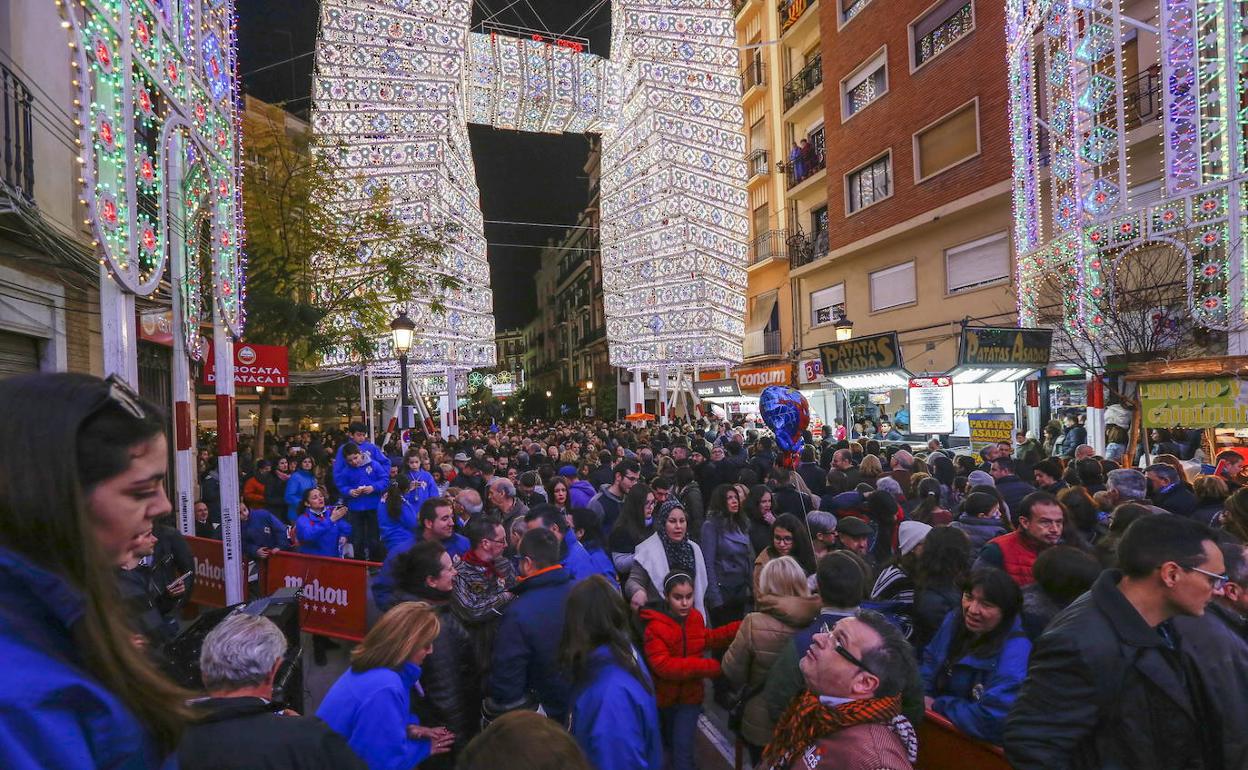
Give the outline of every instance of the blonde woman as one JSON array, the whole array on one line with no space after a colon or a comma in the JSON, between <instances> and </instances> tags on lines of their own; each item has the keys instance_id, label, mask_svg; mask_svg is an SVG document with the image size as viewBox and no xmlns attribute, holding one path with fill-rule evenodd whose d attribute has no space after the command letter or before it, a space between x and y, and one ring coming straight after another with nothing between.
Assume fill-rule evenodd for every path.
<instances>
[{"instance_id":1,"label":"blonde woman","mask_svg":"<svg viewBox=\"0 0 1248 770\"><path fill-rule=\"evenodd\" d=\"M746 699L740 733L756 765L763 746L771 741L774 723L769 714L762 691L771 667L795 633L811 623L820 610L820 599L809 592L806 574L799 562L790 556L780 556L763 565L758 581L759 591L755 604L757 611L747 614L722 662L722 673L733 686L741 687Z\"/></svg>"},{"instance_id":2,"label":"blonde woman","mask_svg":"<svg viewBox=\"0 0 1248 770\"><path fill-rule=\"evenodd\" d=\"M351 653L351 667L331 686L316 715L345 738L352 749L374 770L409 770L429 756L449 752L456 736L444 727L423 727L410 711L411 692L421 675L421 666L439 633L440 624L433 608L424 602L403 602L389 610Z\"/></svg>"},{"instance_id":3,"label":"blonde woman","mask_svg":"<svg viewBox=\"0 0 1248 770\"><path fill-rule=\"evenodd\" d=\"M858 467L860 479L863 482L868 483L874 486L876 481L884 474L883 466L878 456L871 454L867 454L863 456Z\"/></svg>"}]
</instances>

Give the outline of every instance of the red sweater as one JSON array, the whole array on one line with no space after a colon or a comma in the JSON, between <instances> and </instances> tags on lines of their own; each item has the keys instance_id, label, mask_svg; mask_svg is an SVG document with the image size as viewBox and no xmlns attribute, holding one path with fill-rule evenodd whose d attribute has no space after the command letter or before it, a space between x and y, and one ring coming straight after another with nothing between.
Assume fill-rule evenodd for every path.
<instances>
[{"instance_id":1,"label":"red sweater","mask_svg":"<svg viewBox=\"0 0 1248 770\"><path fill-rule=\"evenodd\" d=\"M730 645L740 625L740 620L716 629L707 629L702 615L694 608L683 623L664 612L644 608L639 615L646 624L644 634L644 654L655 681L657 706L687 705L702 704L704 694L703 679L720 675L720 662L702 655L708 648L723 649Z\"/></svg>"}]
</instances>

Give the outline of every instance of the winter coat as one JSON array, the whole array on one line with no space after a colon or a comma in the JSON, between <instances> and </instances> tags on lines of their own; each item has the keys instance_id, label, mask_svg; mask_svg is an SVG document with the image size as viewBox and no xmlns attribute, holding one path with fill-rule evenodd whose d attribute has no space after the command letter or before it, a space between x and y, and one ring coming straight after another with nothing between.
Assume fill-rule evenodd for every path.
<instances>
[{"instance_id":1,"label":"winter coat","mask_svg":"<svg viewBox=\"0 0 1248 770\"><path fill-rule=\"evenodd\" d=\"M1021 502L1028 495L1037 490L1034 486L1022 480L1017 475L1009 475L996 480L995 487L1005 501L1007 508L1013 512L1021 511Z\"/></svg>"},{"instance_id":2,"label":"winter coat","mask_svg":"<svg viewBox=\"0 0 1248 770\"><path fill-rule=\"evenodd\" d=\"M415 536L408 542L389 549L380 569L371 582L371 590L377 607L384 612L397 602L392 596L396 589L393 574L394 564L399 556L421 541L421 536ZM458 561L469 549L468 539L457 533L453 533L451 537L442 542L447 551L452 557L453 561Z\"/></svg>"},{"instance_id":3,"label":"winter coat","mask_svg":"<svg viewBox=\"0 0 1248 770\"><path fill-rule=\"evenodd\" d=\"M425 500L439 496L439 492L436 481L431 473L422 469L415 471L406 468L405 472L414 484L409 499L414 508L418 509Z\"/></svg>"},{"instance_id":4,"label":"winter coat","mask_svg":"<svg viewBox=\"0 0 1248 770\"><path fill-rule=\"evenodd\" d=\"M818 613L820 605L818 597L783 597L771 595L763 595L757 598L757 611L747 615L722 661L723 675L734 685L758 691L746 704L742 726L741 737L754 746L764 746L771 740L774 722L768 713L761 689L772 665L793 635L812 621Z\"/></svg>"},{"instance_id":5,"label":"winter coat","mask_svg":"<svg viewBox=\"0 0 1248 770\"><path fill-rule=\"evenodd\" d=\"M256 559L258 548L268 548L289 549L291 545L287 532L287 525L271 512L264 509L254 509L249 512L248 520L242 525L242 536L244 552L249 559Z\"/></svg>"},{"instance_id":6,"label":"winter coat","mask_svg":"<svg viewBox=\"0 0 1248 770\"><path fill-rule=\"evenodd\" d=\"M86 599L60 575L43 569L16 552L0 547L0 650L6 671L0 682L0 766L10 770L84 770L103 767L128 770L176 766L171 756L163 765L147 730L120 700L89 673L71 629L86 614Z\"/></svg>"},{"instance_id":7,"label":"winter coat","mask_svg":"<svg viewBox=\"0 0 1248 770\"><path fill-rule=\"evenodd\" d=\"M568 491L568 503L570 508L586 508L595 495L595 490L591 483L582 479L577 479L571 482Z\"/></svg>"},{"instance_id":8,"label":"winter coat","mask_svg":"<svg viewBox=\"0 0 1248 770\"><path fill-rule=\"evenodd\" d=\"M1007 533L1000 520L976 517L970 514L961 514L950 526L960 529L968 536L971 542L971 553L978 553L986 543L995 538Z\"/></svg>"},{"instance_id":9,"label":"winter coat","mask_svg":"<svg viewBox=\"0 0 1248 770\"><path fill-rule=\"evenodd\" d=\"M263 480L265 491L264 505L262 506L278 517L284 517L286 513L285 488L288 479L282 479L275 471L271 471L267 478Z\"/></svg>"},{"instance_id":10,"label":"winter coat","mask_svg":"<svg viewBox=\"0 0 1248 770\"><path fill-rule=\"evenodd\" d=\"M643 664L641 673L648 683L643 683L616 662L613 653L603 645L591 653L587 679L576 684L572 695L570 732L596 770L660 770L663 766L663 751L658 712L652 684Z\"/></svg>"},{"instance_id":11,"label":"winter coat","mask_svg":"<svg viewBox=\"0 0 1248 770\"><path fill-rule=\"evenodd\" d=\"M575 539L574 533L569 532L565 542L566 554L561 563L571 575L574 581L578 581L596 574L600 574L618 588L619 584L614 565L610 557L600 548L591 551Z\"/></svg>"},{"instance_id":12,"label":"winter coat","mask_svg":"<svg viewBox=\"0 0 1248 770\"><path fill-rule=\"evenodd\" d=\"M956 630L960 622L961 607L950 611L937 633L923 651L920 671L926 694L934 698L932 709L948 719L961 731L975 738L1000 746L1006 717L1017 696L1027 672L1027 663L1032 645L1022 630L1021 619L1014 618L1010 632L999 647L985 655L969 652L955 661L949 660Z\"/></svg>"},{"instance_id":13,"label":"winter coat","mask_svg":"<svg viewBox=\"0 0 1248 770\"><path fill-rule=\"evenodd\" d=\"M1200 501L1191 490L1180 482L1175 482L1166 491L1154 493L1152 500L1153 504L1168 511L1173 514L1190 518L1196 518L1196 512L1200 505ZM1201 524L1208 523L1206 518Z\"/></svg>"},{"instance_id":14,"label":"winter coat","mask_svg":"<svg viewBox=\"0 0 1248 770\"><path fill-rule=\"evenodd\" d=\"M244 481L241 493L242 501L250 508L261 508L265 507L266 487L264 480L254 475L249 477Z\"/></svg>"},{"instance_id":15,"label":"winter coat","mask_svg":"<svg viewBox=\"0 0 1248 770\"><path fill-rule=\"evenodd\" d=\"M1201 716L1183 679L1181 658L1167 642L1167 638L1183 641L1170 621L1152 628L1116 587L1122 576L1116 569L1103 572L1091 589L1058 615L1034 645L1026 679L1007 720L1004 733L1005 756L1015 770L1130 768L1134 770L1192 770L1214 766L1201 756L1205 749L1213 753L1217 743L1209 733L1213 721Z\"/></svg>"},{"instance_id":16,"label":"winter coat","mask_svg":"<svg viewBox=\"0 0 1248 770\"><path fill-rule=\"evenodd\" d=\"M1058 454L1065 458L1073 458L1076 448L1081 445L1087 443L1087 433L1084 427L1078 424L1065 428L1061 438L1060 451L1055 447L1054 454Z\"/></svg>"},{"instance_id":17,"label":"winter coat","mask_svg":"<svg viewBox=\"0 0 1248 770\"><path fill-rule=\"evenodd\" d=\"M284 496L287 507L287 518L293 523L297 517L298 508L308 490L318 486L315 477L310 471L298 470L287 480L284 492Z\"/></svg>"},{"instance_id":18,"label":"winter coat","mask_svg":"<svg viewBox=\"0 0 1248 770\"><path fill-rule=\"evenodd\" d=\"M810 462L803 462L798 467L797 471L811 493L818 497L822 496L826 490L827 478L826 472L818 463Z\"/></svg>"},{"instance_id":19,"label":"winter coat","mask_svg":"<svg viewBox=\"0 0 1248 770\"><path fill-rule=\"evenodd\" d=\"M947 614L952 610L960 607L962 590L951 582L946 584L928 586L916 591L913 610L914 628L911 640L917 651L921 651L934 636L943 623Z\"/></svg>"},{"instance_id":20,"label":"winter coat","mask_svg":"<svg viewBox=\"0 0 1248 770\"><path fill-rule=\"evenodd\" d=\"M704 697L703 680L720 676L720 663L713 658L703 656L710 649L726 649L733 640L740 625L738 621L713 629L708 629L702 615L694 608L683 621L663 610L645 608L639 615L645 624L644 637L644 650L646 661L654 678L657 702L660 708L678 705L701 705Z\"/></svg>"},{"instance_id":21,"label":"winter coat","mask_svg":"<svg viewBox=\"0 0 1248 770\"><path fill-rule=\"evenodd\" d=\"M602 518L604 536L609 536L620 514L623 498L617 497L609 491L611 484L604 484L599 488L599 492L591 498L586 507L601 514Z\"/></svg>"},{"instance_id":22,"label":"winter coat","mask_svg":"<svg viewBox=\"0 0 1248 770\"><path fill-rule=\"evenodd\" d=\"M352 530L345 516L336 522L332 520L328 511L317 516L310 508L298 517L296 524L296 537L299 543L298 552L308 554L332 557L339 556L339 538L349 538Z\"/></svg>"},{"instance_id":23,"label":"winter coat","mask_svg":"<svg viewBox=\"0 0 1248 770\"><path fill-rule=\"evenodd\" d=\"M750 593L752 577L753 551L748 532L736 529L723 517L714 516L703 524L700 542L707 568L707 592L705 603L709 608L714 609L726 603L746 601Z\"/></svg>"},{"instance_id":24,"label":"winter coat","mask_svg":"<svg viewBox=\"0 0 1248 770\"><path fill-rule=\"evenodd\" d=\"M357 444L360 451L371 461L375 461L381 464L384 471L385 478L389 478L391 462L388 456L376 445L368 441ZM350 467L343 454L346 442L338 447L332 469L332 474L336 477L341 468Z\"/></svg>"},{"instance_id":25,"label":"winter coat","mask_svg":"<svg viewBox=\"0 0 1248 770\"><path fill-rule=\"evenodd\" d=\"M271 703L257 697L233 697L229 698L206 698L190 703L198 718L188 726L178 749L178 762L180 770L317 770L366 770L367 766L347 744L343 737L316 717L286 716L275 712Z\"/></svg>"},{"instance_id":26,"label":"winter coat","mask_svg":"<svg viewBox=\"0 0 1248 770\"><path fill-rule=\"evenodd\" d=\"M404 499L400 506L400 517L396 520L389 515L388 500L383 499L378 504L376 512L381 539L387 554L395 550L407 545L416 539L420 524L418 514L418 507Z\"/></svg>"},{"instance_id":27,"label":"winter coat","mask_svg":"<svg viewBox=\"0 0 1248 770\"><path fill-rule=\"evenodd\" d=\"M1038 555L1047 545L1036 542L1022 530L1016 530L990 540L979 553L974 567L986 566L1002 569L1021 587L1025 587L1035 582L1033 567Z\"/></svg>"},{"instance_id":28,"label":"winter coat","mask_svg":"<svg viewBox=\"0 0 1248 770\"><path fill-rule=\"evenodd\" d=\"M681 489L673 488L672 495L681 502L684 507L688 521L691 538L700 543L704 524L706 520L704 501L701 489L696 483L692 483Z\"/></svg>"},{"instance_id":29,"label":"winter coat","mask_svg":"<svg viewBox=\"0 0 1248 770\"><path fill-rule=\"evenodd\" d=\"M644 590L646 594L646 604L652 604L664 600L660 589L670 570L668 560L658 533L656 532L638 545L634 553L635 558L625 585L624 595L627 601L639 590ZM695 560L694 591L694 606L702 613L706 613L704 600L707 589L707 571L700 545L690 540Z\"/></svg>"},{"instance_id":30,"label":"winter coat","mask_svg":"<svg viewBox=\"0 0 1248 770\"><path fill-rule=\"evenodd\" d=\"M1248 702L1243 695L1248 689L1248 646L1244 642L1243 617L1236 615L1233 619L1215 599L1201 617L1177 617L1173 622L1181 637L1183 653L1209 703L1216 705L1215 729L1210 737L1215 746L1221 746L1222 766L1225 770L1248 767L1248 737L1242 727L1248 722Z\"/></svg>"},{"instance_id":31,"label":"winter coat","mask_svg":"<svg viewBox=\"0 0 1248 770\"><path fill-rule=\"evenodd\" d=\"M788 770L913 770L906 748L889 726L877 723L855 724L818 740L804 751L796 755Z\"/></svg>"},{"instance_id":32,"label":"winter coat","mask_svg":"<svg viewBox=\"0 0 1248 770\"><path fill-rule=\"evenodd\" d=\"M393 595L396 604L406 601L423 601L431 604L435 609L439 622L439 633L430 652L421 666L420 685L424 692L424 701L429 707L428 720L430 724L445 726L455 734L455 750L463 749L479 729L481 693L472 647L471 636L446 599L432 599L398 590Z\"/></svg>"},{"instance_id":33,"label":"winter coat","mask_svg":"<svg viewBox=\"0 0 1248 770\"><path fill-rule=\"evenodd\" d=\"M389 485L388 467L374 459L365 465L357 467L345 464L340 471L336 465L334 473L334 481L345 504L351 512L361 511L374 512L383 494ZM352 497L351 491L361 487L372 487L373 492Z\"/></svg>"},{"instance_id":34,"label":"winter coat","mask_svg":"<svg viewBox=\"0 0 1248 770\"><path fill-rule=\"evenodd\" d=\"M430 739L410 739L407 735L407 726L419 724L419 719L410 712L410 700L413 688L421 677L421 667L408 662L397 669L377 668L358 673L349 667L328 690L317 711L317 715L336 732L342 735L355 753L366 762L370 770L410 770L430 755L432 746Z\"/></svg>"},{"instance_id":35,"label":"winter coat","mask_svg":"<svg viewBox=\"0 0 1248 770\"><path fill-rule=\"evenodd\" d=\"M1054 618L1064 607L1047 594L1038 583L1034 583L1022 589L1023 597L1023 605L1020 616L1024 632L1033 642L1040 636Z\"/></svg>"},{"instance_id":36,"label":"winter coat","mask_svg":"<svg viewBox=\"0 0 1248 770\"><path fill-rule=\"evenodd\" d=\"M506 607L495 641L489 679L488 694L498 707L503 708L524 701L531 691L549 716L562 724L568 711L571 687L558 660L558 649L564 626L564 606L575 581L572 574L561 566L557 565L520 580L515 587L516 599Z\"/></svg>"}]
</instances>

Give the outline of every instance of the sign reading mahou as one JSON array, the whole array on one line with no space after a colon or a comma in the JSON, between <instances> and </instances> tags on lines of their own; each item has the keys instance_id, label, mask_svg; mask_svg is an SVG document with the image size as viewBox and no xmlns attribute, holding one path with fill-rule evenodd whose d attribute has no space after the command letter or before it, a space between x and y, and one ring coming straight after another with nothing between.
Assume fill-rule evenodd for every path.
<instances>
[{"instance_id":1,"label":"sign reading mahou","mask_svg":"<svg viewBox=\"0 0 1248 770\"><path fill-rule=\"evenodd\" d=\"M881 334L826 344L820 347L824 377L833 377L884 371L902 367L898 338L896 332Z\"/></svg>"},{"instance_id":2,"label":"sign reading mahou","mask_svg":"<svg viewBox=\"0 0 1248 770\"><path fill-rule=\"evenodd\" d=\"M1041 368L1048 366L1052 344L1052 329L997 327L968 327L963 329L959 353L959 364L964 365L995 367Z\"/></svg>"}]
</instances>

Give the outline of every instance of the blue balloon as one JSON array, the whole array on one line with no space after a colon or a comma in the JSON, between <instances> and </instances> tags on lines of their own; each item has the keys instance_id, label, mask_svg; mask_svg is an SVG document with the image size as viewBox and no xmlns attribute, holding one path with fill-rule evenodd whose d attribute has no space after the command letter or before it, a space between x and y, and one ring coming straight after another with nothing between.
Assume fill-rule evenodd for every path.
<instances>
[{"instance_id":1,"label":"blue balloon","mask_svg":"<svg viewBox=\"0 0 1248 770\"><path fill-rule=\"evenodd\" d=\"M804 396L796 389L783 386L769 386L762 391L759 400L760 413L765 423L774 433L777 446L786 453L799 454L804 444L804 433L809 423L809 405Z\"/></svg>"}]
</instances>

